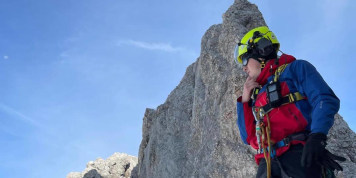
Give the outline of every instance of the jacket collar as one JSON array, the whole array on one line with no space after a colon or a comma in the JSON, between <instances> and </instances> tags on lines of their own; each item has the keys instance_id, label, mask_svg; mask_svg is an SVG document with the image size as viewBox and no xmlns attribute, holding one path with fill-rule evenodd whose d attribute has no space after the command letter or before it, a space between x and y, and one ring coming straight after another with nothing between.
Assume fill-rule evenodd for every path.
<instances>
[{"instance_id":1,"label":"jacket collar","mask_svg":"<svg viewBox=\"0 0 356 178\"><path fill-rule=\"evenodd\" d=\"M261 72L259 76L255 81L261 85L265 85L267 82L268 78L272 75L274 75L276 69L280 66L284 64L288 64L296 60L293 56L285 54L282 54L279 59L279 65L277 66L274 59L270 60L267 62L265 67Z\"/></svg>"}]
</instances>

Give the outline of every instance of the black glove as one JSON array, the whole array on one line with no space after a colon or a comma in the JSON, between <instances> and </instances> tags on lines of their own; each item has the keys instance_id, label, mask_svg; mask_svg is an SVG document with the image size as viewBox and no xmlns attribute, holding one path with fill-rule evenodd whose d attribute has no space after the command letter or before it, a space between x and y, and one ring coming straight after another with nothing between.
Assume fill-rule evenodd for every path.
<instances>
[{"instance_id":1,"label":"black glove","mask_svg":"<svg viewBox=\"0 0 356 178\"><path fill-rule=\"evenodd\" d=\"M311 165L315 162L323 166L328 169L334 171L335 169L340 171L344 170L342 168L335 160L341 161L345 161L346 159L342 157L334 155L327 150L325 148L326 144L326 140L327 138L325 134L319 133L310 134L303 149L301 164L304 167L311 167Z\"/></svg>"},{"instance_id":2,"label":"black glove","mask_svg":"<svg viewBox=\"0 0 356 178\"><path fill-rule=\"evenodd\" d=\"M343 171L343 168L334 160L340 161L342 162L346 160L346 158L339 156L335 155L331 153L327 150L324 151L326 151L326 155L323 159L321 163L325 168L330 170L332 171L336 170L335 169L339 171Z\"/></svg>"}]
</instances>

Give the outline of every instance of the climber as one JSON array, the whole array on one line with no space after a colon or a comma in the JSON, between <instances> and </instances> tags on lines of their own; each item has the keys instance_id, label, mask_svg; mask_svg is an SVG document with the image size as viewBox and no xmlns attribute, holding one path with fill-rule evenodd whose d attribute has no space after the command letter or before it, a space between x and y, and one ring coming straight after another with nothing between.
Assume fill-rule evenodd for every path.
<instances>
[{"instance_id":1,"label":"climber","mask_svg":"<svg viewBox=\"0 0 356 178\"><path fill-rule=\"evenodd\" d=\"M237 99L237 109L238 117L237 122L243 142L250 145L258 151L254 158L259 166L256 177L314 177L334 177L334 170L342 171L342 167L334 160L342 161L346 159L335 155L325 149L328 132L334 121L334 115L338 112L340 101L311 63L303 60L296 60L293 56L282 53L281 57L277 55L280 45L275 35L265 25L251 30L243 37L236 47L234 60L243 66L243 70L248 76L244 84L242 96Z\"/></svg>"}]
</instances>

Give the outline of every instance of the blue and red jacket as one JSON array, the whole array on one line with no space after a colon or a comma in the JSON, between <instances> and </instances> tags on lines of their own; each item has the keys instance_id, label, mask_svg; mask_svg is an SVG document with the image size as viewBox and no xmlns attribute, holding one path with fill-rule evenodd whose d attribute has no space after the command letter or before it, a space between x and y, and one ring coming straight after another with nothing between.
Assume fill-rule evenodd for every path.
<instances>
[{"instance_id":1,"label":"blue and red jacket","mask_svg":"<svg viewBox=\"0 0 356 178\"><path fill-rule=\"evenodd\" d=\"M292 56L284 54L279 58L279 65L288 64L284 71L278 79L280 80L282 97L290 93L298 92L308 99L301 100L294 103L286 104L274 109L268 113L270 118L271 138L272 142L276 143L288 136L297 132L308 131L312 133L322 133L327 134L334 121L334 115L338 112L340 105L340 101L318 72L314 66L308 62L303 60L297 60ZM260 107L267 104L266 83L273 80L275 71L278 67L273 60L269 60L256 81L256 82L263 86L258 94L254 103L249 102L241 103L241 96L237 101L237 109L238 117L237 122L240 132L241 138L245 144L250 144L253 148L258 149L257 138L255 132L256 131L255 120L252 111L252 106ZM276 149L276 156L280 156L289 149L290 145ZM263 154L256 154L255 159L258 165L260 158L263 158ZM305 143L301 141L292 141L291 144ZM265 115L264 123L267 123Z\"/></svg>"}]
</instances>

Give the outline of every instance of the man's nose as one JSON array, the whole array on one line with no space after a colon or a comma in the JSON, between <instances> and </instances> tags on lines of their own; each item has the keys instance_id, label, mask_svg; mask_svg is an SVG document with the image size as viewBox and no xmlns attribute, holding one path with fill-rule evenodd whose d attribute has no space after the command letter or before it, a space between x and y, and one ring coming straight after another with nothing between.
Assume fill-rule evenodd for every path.
<instances>
[{"instance_id":1,"label":"man's nose","mask_svg":"<svg viewBox=\"0 0 356 178\"><path fill-rule=\"evenodd\" d=\"M247 72L247 67L245 66L243 66L243 71L246 72Z\"/></svg>"}]
</instances>

